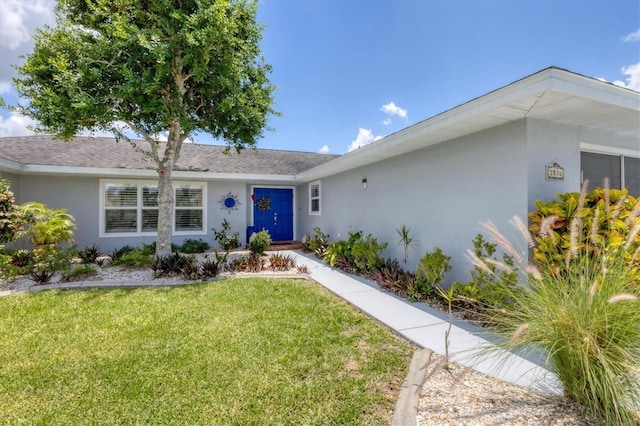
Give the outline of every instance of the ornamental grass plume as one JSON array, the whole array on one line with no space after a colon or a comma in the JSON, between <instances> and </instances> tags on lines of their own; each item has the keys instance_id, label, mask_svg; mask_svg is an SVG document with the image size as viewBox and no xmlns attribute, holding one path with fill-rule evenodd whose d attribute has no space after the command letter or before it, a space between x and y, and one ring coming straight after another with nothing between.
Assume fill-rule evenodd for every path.
<instances>
[{"instance_id":1,"label":"ornamental grass plume","mask_svg":"<svg viewBox=\"0 0 640 426\"><path fill-rule=\"evenodd\" d=\"M619 207L624 201L618 200L613 208L601 209L598 228L616 229L628 239L613 244L602 238L589 238L589 234L602 235L591 222L582 224L584 206L579 206L568 230L574 234L558 241L570 241L572 247L568 248L565 265L547 264L532 256L529 264L519 264L520 291L508 295L512 302L507 308L488 313L491 323L496 324L496 329L504 338L499 346L508 350L542 350L546 355L546 367L557 375L563 385L565 395L578 401L607 424L640 425L640 273L640 251L635 246L640 220L640 209L636 206L624 222L627 228L622 233ZM506 240L495 227L488 226L490 240L497 243ZM580 244L587 237L592 244ZM597 241L599 245L595 251L592 246ZM528 242L530 235L523 235ZM609 194L607 189L605 196L609 200ZM514 249L510 244L507 251Z\"/></svg>"}]
</instances>

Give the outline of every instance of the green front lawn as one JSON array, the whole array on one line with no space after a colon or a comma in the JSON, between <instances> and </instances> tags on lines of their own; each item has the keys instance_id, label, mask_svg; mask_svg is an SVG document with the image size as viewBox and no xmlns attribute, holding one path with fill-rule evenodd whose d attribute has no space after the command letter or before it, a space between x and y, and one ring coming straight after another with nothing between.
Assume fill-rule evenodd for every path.
<instances>
[{"instance_id":1,"label":"green front lawn","mask_svg":"<svg viewBox=\"0 0 640 426\"><path fill-rule=\"evenodd\" d=\"M414 348L391 332L311 281L254 278L217 281L213 283L160 289L100 289L81 291L51 291L0 298L0 417L3 422L33 424L297 424L387 424Z\"/></svg>"}]
</instances>

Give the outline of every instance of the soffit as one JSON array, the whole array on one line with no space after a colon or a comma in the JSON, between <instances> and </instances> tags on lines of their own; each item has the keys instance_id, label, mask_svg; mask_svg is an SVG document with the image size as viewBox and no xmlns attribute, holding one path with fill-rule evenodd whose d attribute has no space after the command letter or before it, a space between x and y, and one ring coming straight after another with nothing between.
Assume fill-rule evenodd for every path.
<instances>
[{"instance_id":1,"label":"soffit","mask_svg":"<svg viewBox=\"0 0 640 426\"><path fill-rule=\"evenodd\" d=\"M566 125L596 129L617 134L624 137L640 137L640 111L619 106L595 100L575 96L571 94L554 91L548 91L544 95L526 117L542 119Z\"/></svg>"}]
</instances>

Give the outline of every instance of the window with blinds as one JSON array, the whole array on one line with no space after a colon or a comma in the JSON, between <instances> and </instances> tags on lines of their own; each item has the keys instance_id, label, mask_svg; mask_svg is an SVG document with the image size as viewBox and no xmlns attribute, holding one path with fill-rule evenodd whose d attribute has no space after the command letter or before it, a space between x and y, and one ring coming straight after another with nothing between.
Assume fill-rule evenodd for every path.
<instances>
[{"instance_id":1,"label":"window with blinds","mask_svg":"<svg viewBox=\"0 0 640 426\"><path fill-rule=\"evenodd\" d=\"M320 214L320 181L314 181L309 184L309 214L313 214L318 215Z\"/></svg>"},{"instance_id":2,"label":"window with blinds","mask_svg":"<svg viewBox=\"0 0 640 426\"><path fill-rule=\"evenodd\" d=\"M589 181L590 190L596 187L603 187L605 179L608 179L610 188L615 189L626 188L629 194L635 197L640 196L640 158L623 155L616 155L586 152L581 152L581 174L582 182Z\"/></svg>"},{"instance_id":3,"label":"window with blinds","mask_svg":"<svg viewBox=\"0 0 640 426\"><path fill-rule=\"evenodd\" d=\"M138 223L137 218L138 190L136 185L110 183L105 185L105 224L104 233L120 233L137 232L137 227Z\"/></svg>"},{"instance_id":4,"label":"window with blinds","mask_svg":"<svg viewBox=\"0 0 640 426\"><path fill-rule=\"evenodd\" d=\"M139 235L149 235L157 232L158 222L158 188L156 183L148 182L140 182L108 181L101 181L102 195L101 236ZM205 203L206 183L190 183L174 182L174 217L173 232L177 234L200 233L206 232L205 216Z\"/></svg>"},{"instance_id":5,"label":"window with blinds","mask_svg":"<svg viewBox=\"0 0 640 426\"><path fill-rule=\"evenodd\" d=\"M188 231L201 230L203 222L203 193L202 186L195 186L186 186L176 187L175 194L175 231Z\"/></svg>"}]
</instances>

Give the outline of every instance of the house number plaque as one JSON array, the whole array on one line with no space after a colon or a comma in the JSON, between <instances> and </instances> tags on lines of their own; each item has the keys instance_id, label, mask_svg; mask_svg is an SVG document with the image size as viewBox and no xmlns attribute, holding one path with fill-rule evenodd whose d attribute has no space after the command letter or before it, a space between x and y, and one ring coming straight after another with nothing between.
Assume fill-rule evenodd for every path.
<instances>
[{"instance_id":1,"label":"house number plaque","mask_svg":"<svg viewBox=\"0 0 640 426\"><path fill-rule=\"evenodd\" d=\"M553 163L549 164L545 166L546 170L546 180L557 181L564 181L564 168L554 161Z\"/></svg>"}]
</instances>

